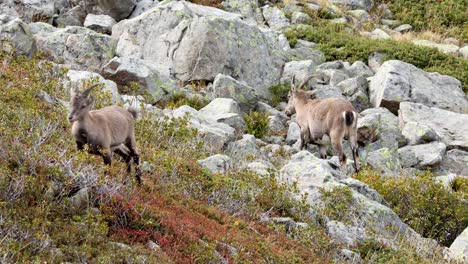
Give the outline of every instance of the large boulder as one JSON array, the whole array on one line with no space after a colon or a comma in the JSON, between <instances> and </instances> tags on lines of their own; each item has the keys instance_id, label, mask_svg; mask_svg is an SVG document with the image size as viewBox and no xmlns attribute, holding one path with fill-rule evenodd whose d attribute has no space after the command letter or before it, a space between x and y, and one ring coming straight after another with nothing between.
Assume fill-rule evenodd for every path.
<instances>
[{"instance_id":1,"label":"large boulder","mask_svg":"<svg viewBox=\"0 0 468 264\"><path fill-rule=\"evenodd\" d=\"M147 11L153 8L158 5L159 5L160 2L156 0L137 0L136 6L135 7L132 13L129 17L129 18L133 18L138 16Z\"/></svg>"},{"instance_id":2,"label":"large boulder","mask_svg":"<svg viewBox=\"0 0 468 264\"><path fill-rule=\"evenodd\" d=\"M20 16L24 21L33 22L41 22L52 23L53 18L56 13L55 1L51 0L25 0L21 1L16 1L16 8Z\"/></svg>"},{"instance_id":3,"label":"large boulder","mask_svg":"<svg viewBox=\"0 0 468 264\"><path fill-rule=\"evenodd\" d=\"M406 138L408 145L415 145L427 143L440 140L440 138L435 131L426 125L422 123L414 122L406 122L402 128L402 135Z\"/></svg>"},{"instance_id":4,"label":"large boulder","mask_svg":"<svg viewBox=\"0 0 468 264\"><path fill-rule=\"evenodd\" d=\"M209 103L209 104L202 108L199 112L205 116L217 121L218 122L223 123L235 128L240 131L244 130L245 123L238 104L237 102L230 98L216 98Z\"/></svg>"},{"instance_id":5,"label":"large boulder","mask_svg":"<svg viewBox=\"0 0 468 264\"><path fill-rule=\"evenodd\" d=\"M78 5L74 7L61 14L54 18L53 23L52 23L54 26L62 28L68 26L83 26L83 24L86 18L87 14L85 10L82 6Z\"/></svg>"},{"instance_id":6,"label":"large boulder","mask_svg":"<svg viewBox=\"0 0 468 264\"><path fill-rule=\"evenodd\" d=\"M437 172L439 175L448 174L455 173L453 174L459 175L468 176L468 152L456 149L448 151L441 161Z\"/></svg>"},{"instance_id":7,"label":"large boulder","mask_svg":"<svg viewBox=\"0 0 468 264\"><path fill-rule=\"evenodd\" d=\"M101 34L87 28L72 26L50 32L42 31L34 35L37 45L38 50L41 51L52 60L59 63L63 63L73 69L82 70L98 70L113 57L113 48L111 42L111 37L107 35Z\"/></svg>"},{"instance_id":8,"label":"large boulder","mask_svg":"<svg viewBox=\"0 0 468 264\"><path fill-rule=\"evenodd\" d=\"M231 162L231 158L228 156L224 155L216 154L205 159L196 161L199 163L199 164L206 168L213 173L220 173L224 174L228 172L231 168L232 167Z\"/></svg>"},{"instance_id":9,"label":"large boulder","mask_svg":"<svg viewBox=\"0 0 468 264\"><path fill-rule=\"evenodd\" d=\"M266 5L262 7L263 15L266 21L266 22L272 30L277 31L281 31L291 25L290 24L289 19L285 16L284 12L276 6L272 7Z\"/></svg>"},{"instance_id":10,"label":"large boulder","mask_svg":"<svg viewBox=\"0 0 468 264\"><path fill-rule=\"evenodd\" d=\"M438 142L433 142L433 143L411 146L406 146L397 150L401 161L402 167L408 168L410 167L425 168L436 165L441 162L443 157L445 153L446 147L444 143Z\"/></svg>"},{"instance_id":11,"label":"large boulder","mask_svg":"<svg viewBox=\"0 0 468 264\"><path fill-rule=\"evenodd\" d=\"M120 22L113 27L112 37L117 43L116 52L119 57L135 57L147 60L154 64L162 74L167 76L171 75L183 82L198 80L212 81L220 73L228 75L254 88L261 97L267 99L269 95L268 88L278 82L283 64L282 54L277 35L268 30L261 30L256 26L250 25L241 21L238 14L234 14L210 7L196 5L182 1L172 1L174 2L163 3L137 17Z\"/></svg>"},{"instance_id":12,"label":"large boulder","mask_svg":"<svg viewBox=\"0 0 468 264\"><path fill-rule=\"evenodd\" d=\"M159 101L167 99L179 91L179 88L174 80L162 75L154 65L147 61L136 58L132 58L122 57L124 58L115 57L105 65L102 70L102 73L105 78L115 81L121 90L125 87L130 87L132 82L138 83L140 88L137 92L141 94L146 94L150 96L151 100L149 103L155 103Z\"/></svg>"},{"instance_id":13,"label":"large boulder","mask_svg":"<svg viewBox=\"0 0 468 264\"><path fill-rule=\"evenodd\" d=\"M263 159L263 155L260 149L257 145L256 138L252 135L246 134L242 136L242 139L229 143L226 150L227 155L229 155L234 160L235 164L239 167L243 167L249 161L257 159Z\"/></svg>"},{"instance_id":14,"label":"large boulder","mask_svg":"<svg viewBox=\"0 0 468 264\"><path fill-rule=\"evenodd\" d=\"M358 141L365 144L365 151L374 151L382 148L386 148L394 150L405 145L406 141L402 134L401 134L398 117L385 108L372 108L361 112L361 118L358 118Z\"/></svg>"},{"instance_id":15,"label":"large boulder","mask_svg":"<svg viewBox=\"0 0 468 264\"><path fill-rule=\"evenodd\" d=\"M14 18L6 15L0 15L0 41L5 40L7 41L4 44L2 41L0 48L5 51L10 52L16 51L16 55L21 55L30 56L36 52L36 43L33 37L33 35L28 25L18 18Z\"/></svg>"},{"instance_id":16,"label":"large boulder","mask_svg":"<svg viewBox=\"0 0 468 264\"><path fill-rule=\"evenodd\" d=\"M402 102L400 105L399 116L400 122L400 126L403 127L410 122L414 122L419 124L423 124L431 129L441 138L441 142L447 145L447 149L457 148L468 149L468 114L455 113L453 112L433 107L430 107L420 104L408 102Z\"/></svg>"},{"instance_id":17,"label":"large boulder","mask_svg":"<svg viewBox=\"0 0 468 264\"><path fill-rule=\"evenodd\" d=\"M396 113L401 102L408 101L422 104L452 111L464 113L468 108L468 103L462 90L461 82L455 78L437 73L428 73L418 68L411 64L395 60L391 60L385 62L379 69L376 74L371 80L369 90L371 104L375 107L383 106Z\"/></svg>"},{"instance_id":18,"label":"large boulder","mask_svg":"<svg viewBox=\"0 0 468 264\"><path fill-rule=\"evenodd\" d=\"M342 90L342 92L352 104L358 112L360 112L370 107L369 100L367 93L368 89L368 83L366 78L359 74L357 77L350 78L342 81L336 85L336 86Z\"/></svg>"},{"instance_id":19,"label":"large boulder","mask_svg":"<svg viewBox=\"0 0 468 264\"><path fill-rule=\"evenodd\" d=\"M172 111L166 112L165 115L170 118L188 118L189 124L192 127L198 130L207 146L208 146L214 151L219 151L223 148L225 144L233 140L235 135L235 129L228 125L218 122L194 109L189 106L184 105Z\"/></svg>"},{"instance_id":20,"label":"large boulder","mask_svg":"<svg viewBox=\"0 0 468 264\"><path fill-rule=\"evenodd\" d=\"M230 98L234 99L239 105L240 109L244 112L248 112L256 106L258 100L258 96L255 90L251 87L245 84L238 81L227 75L222 74L218 74L215 79L213 83L213 92L215 97Z\"/></svg>"},{"instance_id":21,"label":"large boulder","mask_svg":"<svg viewBox=\"0 0 468 264\"><path fill-rule=\"evenodd\" d=\"M395 149L383 148L367 153L363 158L365 162L364 163L380 174L390 176L397 176L401 174L402 168L398 153Z\"/></svg>"}]
</instances>

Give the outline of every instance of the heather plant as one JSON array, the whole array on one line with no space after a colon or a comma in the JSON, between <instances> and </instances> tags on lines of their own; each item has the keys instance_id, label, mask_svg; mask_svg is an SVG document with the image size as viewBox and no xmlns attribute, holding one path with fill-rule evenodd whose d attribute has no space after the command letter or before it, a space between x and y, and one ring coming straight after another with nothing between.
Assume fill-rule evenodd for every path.
<instances>
[{"instance_id":1,"label":"heather plant","mask_svg":"<svg viewBox=\"0 0 468 264\"><path fill-rule=\"evenodd\" d=\"M265 112L261 112L251 111L249 113L244 115L245 125L245 132L253 135L257 138L261 138L265 136L267 134L268 130L269 115Z\"/></svg>"},{"instance_id":2,"label":"heather plant","mask_svg":"<svg viewBox=\"0 0 468 264\"><path fill-rule=\"evenodd\" d=\"M391 208L399 215L402 220L423 236L435 239L444 245L449 246L454 239L464 230L468 224L468 205L463 190L455 191L446 190L443 185L436 183L434 178L430 172L414 177L387 177L381 176L369 169L366 169L356 175L356 178L368 184L379 192L390 205Z\"/></svg>"}]
</instances>

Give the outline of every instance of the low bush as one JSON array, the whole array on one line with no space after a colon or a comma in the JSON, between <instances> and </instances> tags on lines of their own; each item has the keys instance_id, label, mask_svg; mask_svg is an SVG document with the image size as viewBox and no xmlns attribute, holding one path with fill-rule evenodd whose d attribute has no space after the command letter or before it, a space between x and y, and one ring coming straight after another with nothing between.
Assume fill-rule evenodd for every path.
<instances>
[{"instance_id":1,"label":"low bush","mask_svg":"<svg viewBox=\"0 0 468 264\"><path fill-rule=\"evenodd\" d=\"M431 72L438 72L442 74L453 76L461 81L463 86L463 90L468 94L468 60L443 53L434 48L417 46L410 43L399 42L392 40L375 40L349 33L344 31L345 26L333 24L319 20L314 26L301 25L293 26L286 30L285 34L292 46L294 46L298 38L318 43L317 48L323 52L327 61L336 60L342 60L352 62L359 60L367 63L368 56L374 52L380 52L386 55L384 60L389 60L394 59L404 61L424 70Z\"/></svg>"},{"instance_id":2,"label":"low bush","mask_svg":"<svg viewBox=\"0 0 468 264\"><path fill-rule=\"evenodd\" d=\"M261 138L267 135L268 129L269 118L269 114L265 112L266 113L262 112L250 111L249 113L244 115L245 125L245 132L253 135L257 138Z\"/></svg>"},{"instance_id":3,"label":"low bush","mask_svg":"<svg viewBox=\"0 0 468 264\"><path fill-rule=\"evenodd\" d=\"M272 105L276 107L282 102L287 102L287 95L290 90L290 85L286 85L279 83L278 84L270 87L269 90L271 95L272 101Z\"/></svg>"},{"instance_id":4,"label":"low bush","mask_svg":"<svg viewBox=\"0 0 468 264\"><path fill-rule=\"evenodd\" d=\"M416 177L384 177L369 169L365 169L356 175L356 178L368 184L379 192L390 205L393 210L399 215L401 219L419 233L426 237L435 239L445 246L449 246L453 241L464 229L468 224L468 203L466 199L463 199L464 193L446 190L443 185L436 183L431 173L427 172Z\"/></svg>"}]
</instances>

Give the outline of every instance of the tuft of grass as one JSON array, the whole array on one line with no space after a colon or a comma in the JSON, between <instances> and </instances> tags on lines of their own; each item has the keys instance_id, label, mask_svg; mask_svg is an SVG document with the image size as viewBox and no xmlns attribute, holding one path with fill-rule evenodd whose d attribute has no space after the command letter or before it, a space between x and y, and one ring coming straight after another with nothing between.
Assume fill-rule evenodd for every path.
<instances>
[{"instance_id":1,"label":"tuft of grass","mask_svg":"<svg viewBox=\"0 0 468 264\"><path fill-rule=\"evenodd\" d=\"M272 99L272 105L276 107L282 102L288 101L287 100L287 95L290 89L290 84L283 84L279 83L275 85L270 87L269 89Z\"/></svg>"},{"instance_id":2,"label":"tuft of grass","mask_svg":"<svg viewBox=\"0 0 468 264\"><path fill-rule=\"evenodd\" d=\"M267 135L268 129L269 118L269 114L265 112L261 112L251 111L249 113L244 115L245 125L245 132L253 135L257 138L261 138Z\"/></svg>"},{"instance_id":3,"label":"tuft of grass","mask_svg":"<svg viewBox=\"0 0 468 264\"><path fill-rule=\"evenodd\" d=\"M342 187L334 187L333 189L329 190L322 188L320 190L324 204L324 206L321 211L326 216L333 220L342 222L346 222L347 218L350 214L350 210L352 209L353 202L353 198L352 191L348 186L344 186Z\"/></svg>"},{"instance_id":4,"label":"tuft of grass","mask_svg":"<svg viewBox=\"0 0 468 264\"><path fill-rule=\"evenodd\" d=\"M434 48L424 47L419 46L409 43L404 43L393 40L375 40L363 37L357 36L344 30L345 26L333 24L319 20L314 26L300 25L295 25L286 30L285 34L292 46L297 42L297 38L318 43L317 48L323 52L327 61L336 60L343 60L353 62L358 60L363 61L367 61L369 55L374 52L386 53L385 60L389 60L394 59L404 61L413 65L426 71L439 73L452 76L458 79L462 82L463 90L468 94L468 60L443 53Z\"/></svg>"},{"instance_id":5,"label":"tuft of grass","mask_svg":"<svg viewBox=\"0 0 468 264\"><path fill-rule=\"evenodd\" d=\"M401 219L419 233L426 237L435 239L443 245L449 246L453 241L464 229L468 224L468 203L464 196L463 191L453 192L446 190L442 185L435 182L431 173L427 172L416 177L384 177L369 169L365 169L354 176L358 179L366 183L379 192L390 205L393 210L399 215Z\"/></svg>"},{"instance_id":6,"label":"tuft of grass","mask_svg":"<svg viewBox=\"0 0 468 264\"><path fill-rule=\"evenodd\" d=\"M187 105L197 110L199 110L208 104L205 100L203 100L196 98L187 98L186 94L179 93L175 93L169 100L159 103L158 106L164 108L176 109L177 108L184 105Z\"/></svg>"}]
</instances>

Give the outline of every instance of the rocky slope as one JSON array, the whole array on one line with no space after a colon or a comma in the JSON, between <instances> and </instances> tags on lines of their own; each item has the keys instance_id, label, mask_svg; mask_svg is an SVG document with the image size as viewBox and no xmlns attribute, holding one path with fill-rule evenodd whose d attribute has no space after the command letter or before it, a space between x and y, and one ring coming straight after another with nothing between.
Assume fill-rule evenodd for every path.
<instances>
[{"instance_id":1,"label":"rocky slope","mask_svg":"<svg viewBox=\"0 0 468 264\"><path fill-rule=\"evenodd\" d=\"M213 173L227 174L231 171L245 169L296 186L298 199L302 196L310 207L310 213L339 247L339 257L353 263L363 261L352 250L359 244L372 239L397 250L408 244L418 249L418 255L429 256L443 249L436 241L423 237L402 221L377 191L341 171L336 156L326 160L319 159L314 145L307 151L298 150L299 126L282 112L282 104L277 108L270 106L272 99L271 86L288 83L293 75L301 80L310 75L316 76L306 86L317 91L318 98L343 97L352 102L361 113L358 124L360 138L362 163L383 175L411 177L428 169L449 185L457 177L468 178L468 101L460 81L450 76L427 72L403 61L392 60L372 65L368 62L325 61L325 57L312 43L302 40L291 47L282 32L292 24L308 24L312 18L302 12L302 4L288 3L283 8L293 15L289 19L282 10L272 5L261 6L257 1L223 1L223 10L182 1L138 1L128 0L112 1L44 1L5 2L0 4L0 36L4 52L31 57L39 51L58 68L70 68L63 83L65 89L80 88L90 82L102 83L114 103L137 105L153 119L159 121L186 117L189 126L197 129L211 156L197 161ZM244 114L254 110L267 113L270 135L261 139L243 133L245 128ZM198 110L186 105L173 109L159 109L157 103L169 100L179 93L189 98L201 98L211 103ZM340 217L327 213L327 194L349 189L346 208ZM374 1L331 1L349 8L352 16L364 20ZM446 256L459 261L468 260L466 230L454 242ZM276 219L280 224L298 226L302 225L290 219ZM46 93L42 98L50 103L59 102ZM128 88L136 85L137 96L127 94ZM314 3L307 3L308 8L323 8ZM82 189L73 197L78 197L88 191ZM156 164L147 164L149 174Z\"/></svg>"}]
</instances>

